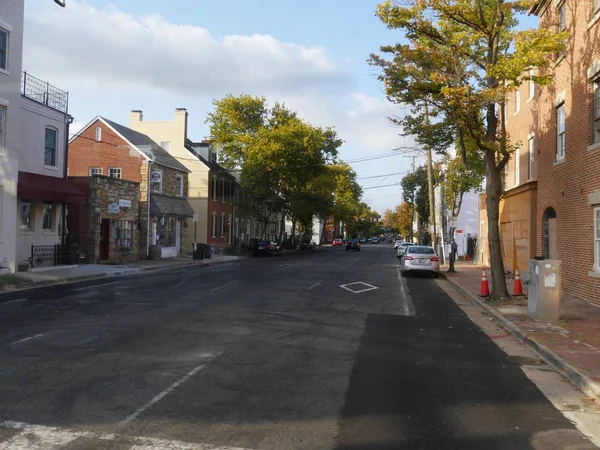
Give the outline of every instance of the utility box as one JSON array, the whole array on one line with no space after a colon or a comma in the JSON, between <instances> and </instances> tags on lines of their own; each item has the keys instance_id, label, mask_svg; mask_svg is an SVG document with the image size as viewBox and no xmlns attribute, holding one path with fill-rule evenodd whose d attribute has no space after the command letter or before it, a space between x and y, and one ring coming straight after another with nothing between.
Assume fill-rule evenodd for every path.
<instances>
[{"instance_id":1,"label":"utility box","mask_svg":"<svg viewBox=\"0 0 600 450\"><path fill-rule=\"evenodd\" d=\"M560 320L561 286L561 270L560 272L561 261L545 259L540 260L537 259L529 261L529 273L530 279L528 301L528 308L529 316L536 320L547 322L552 322Z\"/></svg>"}]
</instances>

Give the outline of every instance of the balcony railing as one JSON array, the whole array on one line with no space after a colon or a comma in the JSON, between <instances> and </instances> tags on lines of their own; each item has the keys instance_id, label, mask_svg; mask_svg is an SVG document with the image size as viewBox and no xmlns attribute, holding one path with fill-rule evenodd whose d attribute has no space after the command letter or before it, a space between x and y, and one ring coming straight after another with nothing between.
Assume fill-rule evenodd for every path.
<instances>
[{"instance_id":1,"label":"balcony railing","mask_svg":"<svg viewBox=\"0 0 600 450\"><path fill-rule=\"evenodd\" d=\"M54 86L23 71L21 78L21 95L34 101L66 114L68 111L68 92L61 90Z\"/></svg>"}]
</instances>

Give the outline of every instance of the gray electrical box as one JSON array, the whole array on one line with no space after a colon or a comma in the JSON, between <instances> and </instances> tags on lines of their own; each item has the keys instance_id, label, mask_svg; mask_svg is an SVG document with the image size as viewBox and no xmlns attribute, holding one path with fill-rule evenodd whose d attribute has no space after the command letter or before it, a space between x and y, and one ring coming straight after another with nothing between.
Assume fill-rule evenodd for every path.
<instances>
[{"instance_id":1,"label":"gray electrical box","mask_svg":"<svg viewBox=\"0 0 600 450\"><path fill-rule=\"evenodd\" d=\"M561 270L560 272L561 261L555 260L529 260L529 272L530 278L528 302L528 308L529 316L536 320L547 322L559 321L560 317L561 289Z\"/></svg>"}]
</instances>

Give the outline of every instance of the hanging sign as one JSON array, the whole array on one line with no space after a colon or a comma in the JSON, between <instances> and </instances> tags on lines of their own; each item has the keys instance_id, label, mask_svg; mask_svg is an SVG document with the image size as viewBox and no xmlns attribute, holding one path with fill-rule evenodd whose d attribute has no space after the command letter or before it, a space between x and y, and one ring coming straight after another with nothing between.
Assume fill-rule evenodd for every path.
<instances>
[{"instance_id":1,"label":"hanging sign","mask_svg":"<svg viewBox=\"0 0 600 450\"><path fill-rule=\"evenodd\" d=\"M108 205L108 212L111 213L118 213L120 212L120 208L119 204L115 203L113 203Z\"/></svg>"}]
</instances>

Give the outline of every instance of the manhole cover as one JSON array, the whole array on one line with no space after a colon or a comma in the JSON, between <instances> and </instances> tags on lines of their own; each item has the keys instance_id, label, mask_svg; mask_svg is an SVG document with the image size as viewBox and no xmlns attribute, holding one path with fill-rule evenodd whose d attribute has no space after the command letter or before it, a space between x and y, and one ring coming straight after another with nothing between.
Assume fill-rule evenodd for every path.
<instances>
[{"instance_id":1,"label":"manhole cover","mask_svg":"<svg viewBox=\"0 0 600 450\"><path fill-rule=\"evenodd\" d=\"M534 357L520 356L509 356L506 358L510 361L522 366L527 365L546 365L546 363L540 359Z\"/></svg>"}]
</instances>

